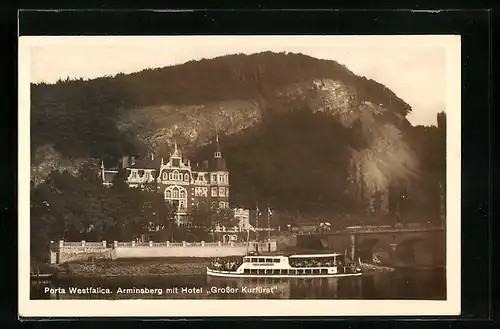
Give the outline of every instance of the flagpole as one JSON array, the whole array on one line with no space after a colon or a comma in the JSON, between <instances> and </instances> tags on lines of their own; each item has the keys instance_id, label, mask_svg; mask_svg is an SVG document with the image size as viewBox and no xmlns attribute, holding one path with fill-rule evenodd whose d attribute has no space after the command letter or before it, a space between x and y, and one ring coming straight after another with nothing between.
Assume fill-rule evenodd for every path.
<instances>
[{"instance_id":1,"label":"flagpole","mask_svg":"<svg viewBox=\"0 0 500 329\"><path fill-rule=\"evenodd\" d=\"M259 242L259 233L258 235L259 231L258 229L259 227L259 223L260 211L258 207L258 202L256 205L256 241Z\"/></svg>"},{"instance_id":2,"label":"flagpole","mask_svg":"<svg viewBox=\"0 0 500 329\"><path fill-rule=\"evenodd\" d=\"M269 202L268 205L267 215L268 223L268 241L272 240L271 239L270 222L270 213Z\"/></svg>"},{"instance_id":3,"label":"flagpole","mask_svg":"<svg viewBox=\"0 0 500 329\"><path fill-rule=\"evenodd\" d=\"M250 240L249 242L250 232L250 222L247 228L247 243L246 254L248 255L249 246Z\"/></svg>"}]
</instances>

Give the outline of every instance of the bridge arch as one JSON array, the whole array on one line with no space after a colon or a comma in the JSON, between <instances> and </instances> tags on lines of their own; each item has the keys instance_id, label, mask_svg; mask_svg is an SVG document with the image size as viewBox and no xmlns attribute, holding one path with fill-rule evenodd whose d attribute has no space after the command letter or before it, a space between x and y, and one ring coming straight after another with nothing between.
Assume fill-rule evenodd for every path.
<instances>
[{"instance_id":1,"label":"bridge arch","mask_svg":"<svg viewBox=\"0 0 500 329\"><path fill-rule=\"evenodd\" d=\"M366 238L360 241L358 245L356 255L360 258L362 262L371 263L374 258L374 254L378 258L383 262L388 262L392 254L391 248L389 244L385 243L383 239L375 238Z\"/></svg>"},{"instance_id":2,"label":"bridge arch","mask_svg":"<svg viewBox=\"0 0 500 329\"><path fill-rule=\"evenodd\" d=\"M402 241L397 245L395 254L396 260L399 264L408 266L415 265L433 265L433 254L430 241L428 238L420 237L412 237Z\"/></svg>"}]
</instances>

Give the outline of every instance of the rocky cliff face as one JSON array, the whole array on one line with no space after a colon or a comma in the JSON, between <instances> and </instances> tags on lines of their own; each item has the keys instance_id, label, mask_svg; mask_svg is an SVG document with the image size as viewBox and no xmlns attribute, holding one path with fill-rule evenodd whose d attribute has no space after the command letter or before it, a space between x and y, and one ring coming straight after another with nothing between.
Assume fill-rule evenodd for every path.
<instances>
[{"instance_id":1,"label":"rocky cliff face","mask_svg":"<svg viewBox=\"0 0 500 329\"><path fill-rule=\"evenodd\" d=\"M139 132L138 137L146 147L148 152L159 153L166 144L173 144L174 140L185 147L195 149L208 143L216 133L228 135L236 134L261 124L269 107L284 112L299 108L308 108L314 113L323 113L332 117L345 127L350 129L357 125L361 128L362 138L365 143L365 147L358 149L351 148L349 173L353 191L367 199L370 204L375 194L381 194L381 208L387 210L389 189L394 184L407 183L418 175L418 159L405 139L403 131L410 125L402 115L390 111L383 105L361 100L356 96L356 89L332 79L315 79L292 84L274 92L271 97L249 101L228 101L186 106L166 105L141 108L126 112L120 118L118 125L121 130Z\"/></svg>"},{"instance_id":2,"label":"rocky cliff face","mask_svg":"<svg viewBox=\"0 0 500 329\"><path fill-rule=\"evenodd\" d=\"M154 106L136 109L125 112L119 119L118 124L119 130L138 132L137 138L147 147L146 152L151 152L157 154L162 152L165 144L172 146L174 141L183 146L192 148L204 145L218 133L230 135L259 124L262 120L260 106L255 101L240 101L237 100L194 105L170 105Z\"/></svg>"},{"instance_id":3,"label":"rocky cliff face","mask_svg":"<svg viewBox=\"0 0 500 329\"><path fill-rule=\"evenodd\" d=\"M42 183L51 172L56 171L62 172L67 171L74 175L78 175L79 172L82 165L90 163L96 165L98 160L97 159L87 158L67 159L54 149L52 145L45 145L40 147L39 147L34 151L34 155L32 159L31 170L31 180L35 187L36 186Z\"/></svg>"}]
</instances>

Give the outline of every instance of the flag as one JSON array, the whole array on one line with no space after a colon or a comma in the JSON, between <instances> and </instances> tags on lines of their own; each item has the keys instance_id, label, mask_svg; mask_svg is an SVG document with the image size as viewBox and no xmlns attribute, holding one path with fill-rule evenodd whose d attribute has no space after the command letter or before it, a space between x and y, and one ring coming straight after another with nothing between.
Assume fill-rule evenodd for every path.
<instances>
[{"instance_id":1,"label":"flag","mask_svg":"<svg viewBox=\"0 0 500 329\"><path fill-rule=\"evenodd\" d=\"M254 232L256 232L255 228L251 225L249 224L247 227L248 230Z\"/></svg>"},{"instance_id":2,"label":"flag","mask_svg":"<svg viewBox=\"0 0 500 329\"><path fill-rule=\"evenodd\" d=\"M273 214L270 208L268 206L268 213L271 217Z\"/></svg>"},{"instance_id":3,"label":"flag","mask_svg":"<svg viewBox=\"0 0 500 329\"><path fill-rule=\"evenodd\" d=\"M261 213L259 209L258 204L256 204L256 212L257 216L261 216Z\"/></svg>"}]
</instances>

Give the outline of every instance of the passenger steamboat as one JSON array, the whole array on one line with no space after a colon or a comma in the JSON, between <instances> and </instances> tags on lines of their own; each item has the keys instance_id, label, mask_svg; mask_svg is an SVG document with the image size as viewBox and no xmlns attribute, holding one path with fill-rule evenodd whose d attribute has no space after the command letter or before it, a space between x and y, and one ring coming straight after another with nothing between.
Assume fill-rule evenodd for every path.
<instances>
[{"instance_id":1,"label":"passenger steamboat","mask_svg":"<svg viewBox=\"0 0 500 329\"><path fill-rule=\"evenodd\" d=\"M358 276L362 275L361 267L357 264L346 262L346 258L344 254L334 253L326 254L304 254L282 255L246 255L240 260L228 260L222 261L218 258L207 267L207 275L219 277L244 278L317 278L343 277Z\"/></svg>"}]
</instances>

